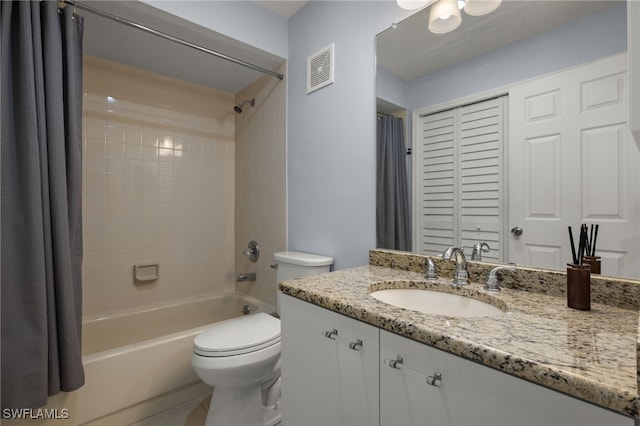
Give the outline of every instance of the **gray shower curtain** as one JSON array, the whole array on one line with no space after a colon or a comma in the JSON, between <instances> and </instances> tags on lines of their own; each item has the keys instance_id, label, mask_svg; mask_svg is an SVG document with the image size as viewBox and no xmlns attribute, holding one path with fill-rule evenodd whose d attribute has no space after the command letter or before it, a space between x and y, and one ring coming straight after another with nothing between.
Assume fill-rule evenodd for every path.
<instances>
[{"instance_id":1,"label":"gray shower curtain","mask_svg":"<svg viewBox=\"0 0 640 426\"><path fill-rule=\"evenodd\" d=\"M377 247L391 249L411 251L411 220L409 202L403 122L401 118L379 114L377 121L377 198L376 222L377 230Z\"/></svg>"},{"instance_id":2,"label":"gray shower curtain","mask_svg":"<svg viewBox=\"0 0 640 426\"><path fill-rule=\"evenodd\" d=\"M0 88L1 246L1 313L1 408L33 408L45 405L48 397L61 391L73 391L84 384L81 355L81 273L82 251L81 184L82 164L82 20L69 6L59 12L56 2L4 1L0 1L0 48L1 84Z\"/></svg>"}]
</instances>

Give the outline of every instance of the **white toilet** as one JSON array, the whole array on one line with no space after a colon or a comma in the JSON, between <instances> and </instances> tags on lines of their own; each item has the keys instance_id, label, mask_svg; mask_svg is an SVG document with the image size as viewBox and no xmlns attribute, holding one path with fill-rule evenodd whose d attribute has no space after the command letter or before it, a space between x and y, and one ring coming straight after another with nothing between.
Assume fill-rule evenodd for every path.
<instances>
[{"instance_id":1,"label":"white toilet","mask_svg":"<svg viewBox=\"0 0 640 426\"><path fill-rule=\"evenodd\" d=\"M199 377L207 384L215 388L209 409L205 425L210 426L226 425L233 426L273 426L280 423L279 401L280 391L280 320L266 313L258 313L219 322L195 337L192 358L192 366ZM279 252L274 254L277 282L294 278L328 272L333 261L331 257L295 252Z\"/></svg>"}]
</instances>

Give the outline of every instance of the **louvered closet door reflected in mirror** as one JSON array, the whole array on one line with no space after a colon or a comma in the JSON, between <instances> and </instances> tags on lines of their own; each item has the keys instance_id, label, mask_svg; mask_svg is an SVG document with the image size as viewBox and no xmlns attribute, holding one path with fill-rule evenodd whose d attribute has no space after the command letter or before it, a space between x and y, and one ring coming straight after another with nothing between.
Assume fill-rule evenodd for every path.
<instances>
[{"instance_id":1,"label":"louvered closet door reflected in mirror","mask_svg":"<svg viewBox=\"0 0 640 426\"><path fill-rule=\"evenodd\" d=\"M414 231L415 251L432 255L439 255L450 246L464 247L465 254L469 256L473 245L478 242L486 242L490 247L490 251L483 254L483 260L503 262L505 226L503 218L506 200L503 154L507 131L504 116L508 96L483 101L432 114L419 116L414 151L416 156L414 178L415 222Z\"/></svg>"}]
</instances>

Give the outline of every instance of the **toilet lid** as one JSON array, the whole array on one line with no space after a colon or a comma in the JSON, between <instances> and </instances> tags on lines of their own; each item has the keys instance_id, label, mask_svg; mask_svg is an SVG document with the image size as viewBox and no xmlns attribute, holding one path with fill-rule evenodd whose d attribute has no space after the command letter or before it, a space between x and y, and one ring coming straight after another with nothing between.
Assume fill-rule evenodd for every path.
<instances>
[{"instance_id":1,"label":"toilet lid","mask_svg":"<svg viewBox=\"0 0 640 426\"><path fill-rule=\"evenodd\" d=\"M194 352L201 355L213 357L237 355L255 351L272 345L280 341L280 320L266 313L257 313L220 322L212 326L195 337L194 344Z\"/></svg>"}]
</instances>

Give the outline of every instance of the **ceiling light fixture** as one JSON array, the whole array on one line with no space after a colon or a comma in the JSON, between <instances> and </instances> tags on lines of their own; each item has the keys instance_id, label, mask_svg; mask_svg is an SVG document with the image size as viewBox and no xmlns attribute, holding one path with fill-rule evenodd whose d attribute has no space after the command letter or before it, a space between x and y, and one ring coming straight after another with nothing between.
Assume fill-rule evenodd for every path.
<instances>
[{"instance_id":1,"label":"ceiling light fixture","mask_svg":"<svg viewBox=\"0 0 640 426\"><path fill-rule=\"evenodd\" d=\"M413 10L431 6L428 26L430 31L437 34L443 34L455 30L461 23L461 14L460 10L464 10L469 16L480 16L488 14L497 9L503 0L396 0L398 6L406 10Z\"/></svg>"},{"instance_id":2,"label":"ceiling light fixture","mask_svg":"<svg viewBox=\"0 0 640 426\"><path fill-rule=\"evenodd\" d=\"M469 15L474 16L480 16L485 15L492 12L498 8L503 0L466 0L464 8L465 12Z\"/></svg>"},{"instance_id":3,"label":"ceiling light fixture","mask_svg":"<svg viewBox=\"0 0 640 426\"><path fill-rule=\"evenodd\" d=\"M456 0L438 0L431 8L429 19L429 24L428 26L430 31L437 34L443 34L455 30L461 23L461 13Z\"/></svg>"},{"instance_id":4,"label":"ceiling light fixture","mask_svg":"<svg viewBox=\"0 0 640 426\"><path fill-rule=\"evenodd\" d=\"M397 2L398 6L404 9L408 10L412 10L421 8L427 5L430 1L428 0L397 0Z\"/></svg>"}]
</instances>

